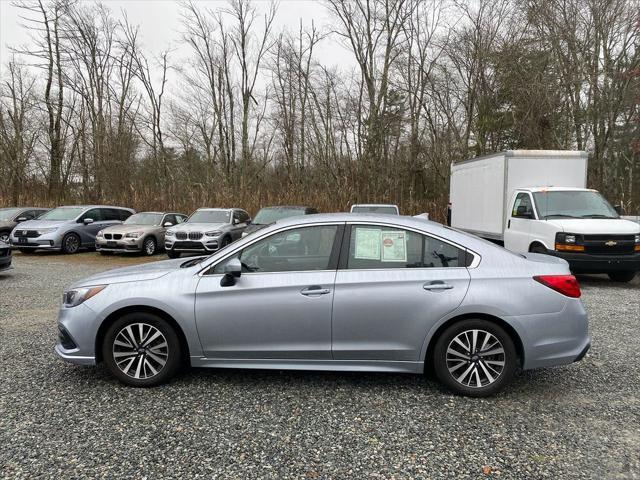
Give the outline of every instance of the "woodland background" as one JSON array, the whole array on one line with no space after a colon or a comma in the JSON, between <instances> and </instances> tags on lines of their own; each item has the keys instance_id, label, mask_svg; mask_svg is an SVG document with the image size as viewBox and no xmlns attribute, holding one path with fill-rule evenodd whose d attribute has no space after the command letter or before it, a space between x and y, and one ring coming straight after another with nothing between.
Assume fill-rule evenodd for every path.
<instances>
[{"instance_id":1,"label":"woodland background","mask_svg":"<svg viewBox=\"0 0 640 480\"><path fill-rule=\"evenodd\" d=\"M112 12L107 4L66 0L20 2L24 24L34 37L31 46L14 45L11 58L3 64L0 79L0 205L36 204L109 203L143 209L174 209L188 213L200 206L240 206L254 214L262 204L309 204L323 211L345 211L352 202L397 202L405 214L429 211L434 218L443 220L448 199L449 170L451 162L506 149L576 149L589 151L589 185L631 213L640 212L639 51L640 7L636 0L481 0L472 2L441 0L327 0L322 3L333 18L330 30L303 23L276 30L273 20L279 5L258 9L250 0L234 0L210 10L197 2L181 4L183 46L188 48L189 58L176 58L171 51L154 51L141 43L138 29L120 12ZM350 68L323 65L316 57L329 38L341 42L356 60ZM172 73L179 81L166 82Z\"/></svg>"}]
</instances>

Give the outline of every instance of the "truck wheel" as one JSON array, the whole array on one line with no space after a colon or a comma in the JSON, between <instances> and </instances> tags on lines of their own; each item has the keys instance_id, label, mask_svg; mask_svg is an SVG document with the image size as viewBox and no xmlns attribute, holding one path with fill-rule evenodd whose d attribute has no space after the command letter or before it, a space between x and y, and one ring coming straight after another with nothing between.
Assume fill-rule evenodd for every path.
<instances>
[{"instance_id":1,"label":"truck wheel","mask_svg":"<svg viewBox=\"0 0 640 480\"><path fill-rule=\"evenodd\" d=\"M611 281L625 283L631 282L636 276L636 272L632 271L620 271L618 272L609 272L608 275Z\"/></svg>"},{"instance_id":2,"label":"truck wheel","mask_svg":"<svg viewBox=\"0 0 640 480\"><path fill-rule=\"evenodd\" d=\"M548 253L546 248L542 245L537 243L531 246L529 251L532 253L546 254Z\"/></svg>"}]
</instances>

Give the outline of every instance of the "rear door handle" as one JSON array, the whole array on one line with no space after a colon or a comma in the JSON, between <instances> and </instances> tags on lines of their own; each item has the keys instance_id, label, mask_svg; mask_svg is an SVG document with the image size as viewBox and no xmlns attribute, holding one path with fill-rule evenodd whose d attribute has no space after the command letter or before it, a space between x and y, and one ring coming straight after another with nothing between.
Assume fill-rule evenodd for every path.
<instances>
[{"instance_id":1,"label":"rear door handle","mask_svg":"<svg viewBox=\"0 0 640 480\"><path fill-rule=\"evenodd\" d=\"M301 290L300 294L307 296L316 296L328 294L332 291L331 290L326 288L323 288L319 286L311 286Z\"/></svg>"},{"instance_id":2,"label":"rear door handle","mask_svg":"<svg viewBox=\"0 0 640 480\"><path fill-rule=\"evenodd\" d=\"M426 283L423 285L423 289L431 291L434 290L445 290L452 289L453 285L448 284L441 281L435 281L433 282Z\"/></svg>"}]
</instances>

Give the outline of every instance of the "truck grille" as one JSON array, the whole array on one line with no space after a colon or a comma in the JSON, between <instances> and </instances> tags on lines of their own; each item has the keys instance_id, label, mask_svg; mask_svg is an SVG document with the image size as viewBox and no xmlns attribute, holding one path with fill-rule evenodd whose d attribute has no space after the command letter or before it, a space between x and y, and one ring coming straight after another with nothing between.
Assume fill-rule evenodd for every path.
<instances>
[{"instance_id":1,"label":"truck grille","mask_svg":"<svg viewBox=\"0 0 640 480\"><path fill-rule=\"evenodd\" d=\"M585 235L584 238L585 253L596 255L618 255L633 254L635 245L635 235L604 235Z\"/></svg>"}]
</instances>

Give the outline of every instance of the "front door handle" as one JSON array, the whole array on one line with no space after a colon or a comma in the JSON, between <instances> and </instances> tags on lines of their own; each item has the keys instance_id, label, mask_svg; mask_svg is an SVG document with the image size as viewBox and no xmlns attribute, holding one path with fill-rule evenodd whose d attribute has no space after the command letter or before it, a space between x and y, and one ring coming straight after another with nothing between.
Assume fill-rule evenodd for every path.
<instances>
[{"instance_id":1,"label":"front door handle","mask_svg":"<svg viewBox=\"0 0 640 480\"><path fill-rule=\"evenodd\" d=\"M308 296L316 296L328 294L332 291L330 289L324 288L321 287L316 285L317 286L312 286L302 289L300 293L303 295Z\"/></svg>"},{"instance_id":2,"label":"front door handle","mask_svg":"<svg viewBox=\"0 0 640 480\"><path fill-rule=\"evenodd\" d=\"M432 282L426 283L423 285L423 289L431 291L436 290L448 290L453 288L453 285L451 285L441 281L434 281Z\"/></svg>"}]
</instances>

